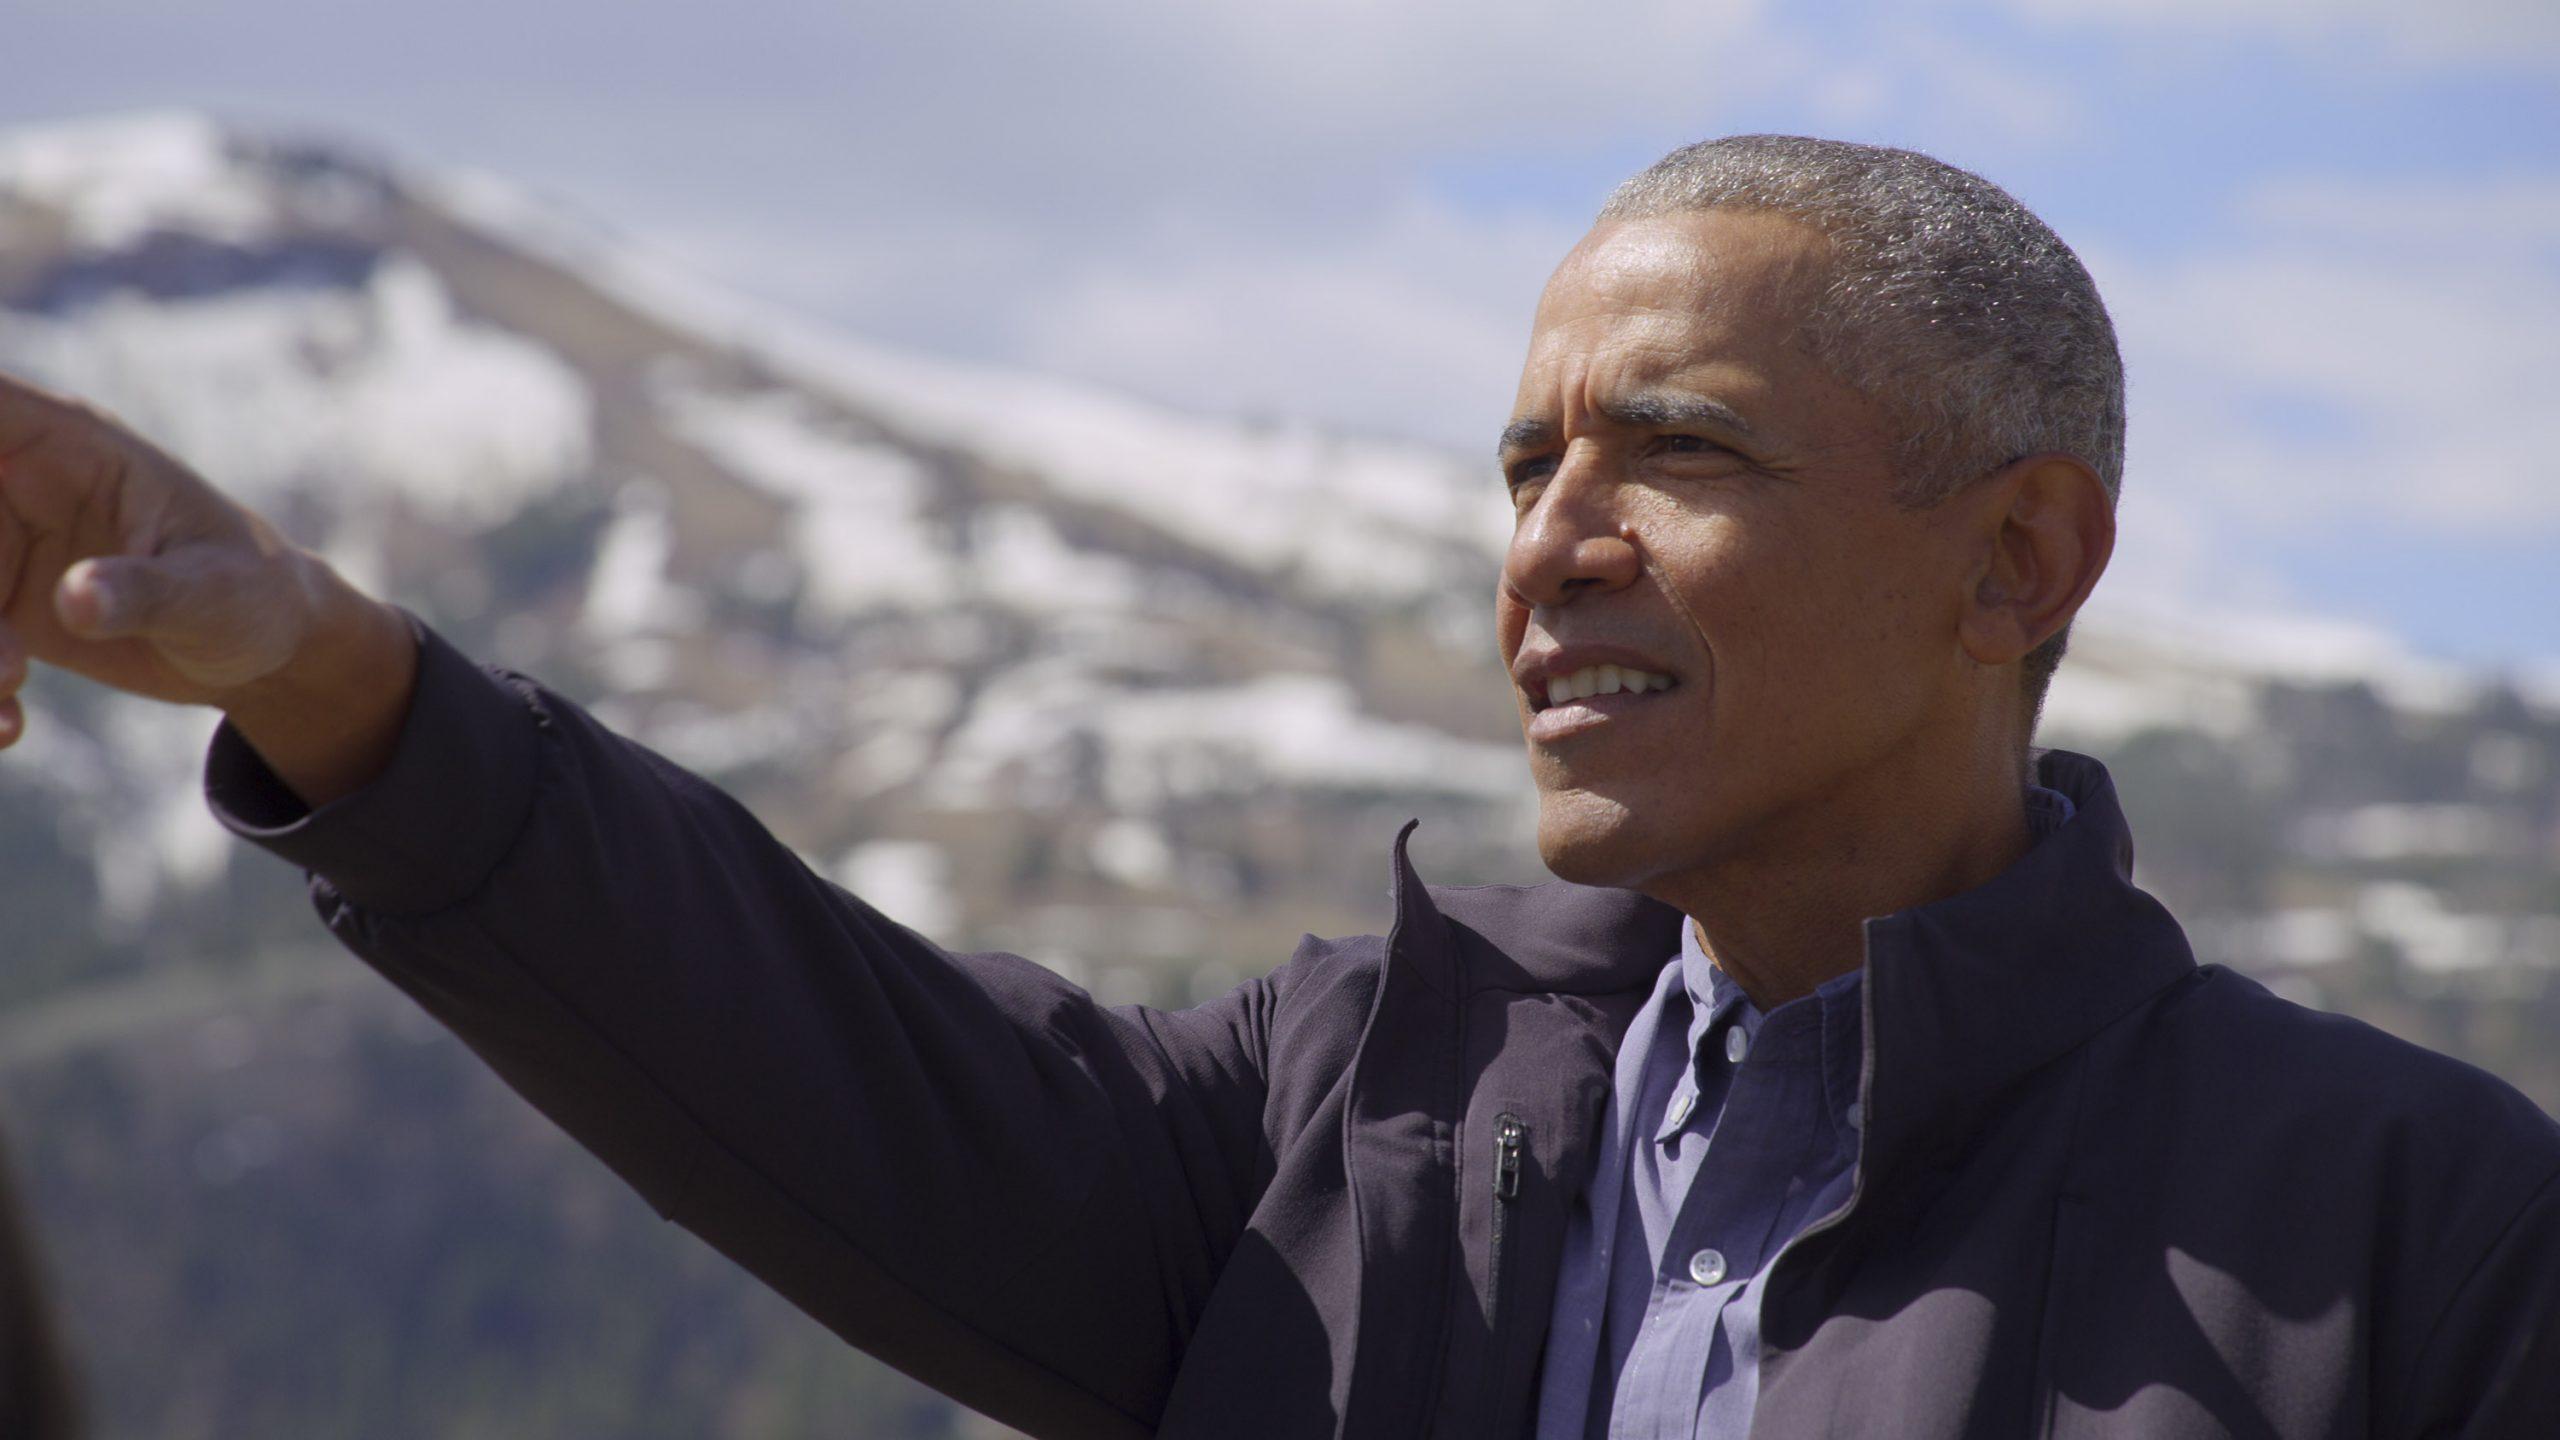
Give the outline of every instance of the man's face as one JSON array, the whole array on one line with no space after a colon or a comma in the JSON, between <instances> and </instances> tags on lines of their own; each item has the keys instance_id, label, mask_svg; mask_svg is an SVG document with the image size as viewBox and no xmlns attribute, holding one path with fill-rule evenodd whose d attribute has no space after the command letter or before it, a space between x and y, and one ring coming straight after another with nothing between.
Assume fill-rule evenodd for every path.
<instances>
[{"instance_id":1,"label":"man's face","mask_svg":"<svg viewBox=\"0 0 2560 1440\"><path fill-rule=\"evenodd\" d=\"M1858 798L1924 758L1926 738L1960 700L1957 629L1966 539L1937 511L1897 503L1893 421L1885 409L1842 384L1810 354L1802 321L1826 276L1826 244L1815 231L1764 212L1718 211L1601 225L1567 257L1543 295L1502 458L1518 516L1497 602L1498 642L1515 681L1541 808L1540 845L1549 866L1566 879L1644 889L1762 844L1823 841L1822 816L1859 813ZM1577 678L1607 688L1614 665L1619 693L1574 698Z\"/></svg>"}]
</instances>

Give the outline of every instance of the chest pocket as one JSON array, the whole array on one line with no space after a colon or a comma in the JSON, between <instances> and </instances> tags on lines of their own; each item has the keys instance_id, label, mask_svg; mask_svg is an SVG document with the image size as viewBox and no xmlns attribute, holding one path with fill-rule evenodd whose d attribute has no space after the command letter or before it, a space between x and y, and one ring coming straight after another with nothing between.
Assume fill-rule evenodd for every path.
<instances>
[{"instance_id":1,"label":"chest pocket","mask_svg":"<svg viewBox=\"0 0 2560 1440\"><path fill-rule=\"evenodd\" d=\"M1469 1055L1475 1061L1479 1044L1501 1044L1499 1052L1482 1057L1456 1139L1457 1244L1447 1297L1448 1332L1432 1434L1450 1440L1524 1440L1532 1431L1539 1372L1571 1215L1589 1187L1595 1139L1607 1104L1611 1054L1587 1018L1552 996L1496 995L1481 997L1470 1007Z\"/></svg>"}]
</instances>

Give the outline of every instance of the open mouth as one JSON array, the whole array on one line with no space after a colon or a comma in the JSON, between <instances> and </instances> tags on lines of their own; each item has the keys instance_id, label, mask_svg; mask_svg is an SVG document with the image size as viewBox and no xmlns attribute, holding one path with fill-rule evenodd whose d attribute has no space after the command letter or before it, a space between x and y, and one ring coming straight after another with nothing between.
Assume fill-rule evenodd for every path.
<instances>
[{"instance_id":1,"label":"open mouth","mask_svg":"<svg viewBox=\"0 0 2560 1440\"><path fill-rule=\"evenodd\" d=\"M1574 701L1612 695L1642 695L1676 688L1678 682L1669 675L1613 664L1600 664L1584 667L1571 673L1551 677L1546 681L1543 695L1530 693L1532 712L1539 712Z\"/></svg>"}]
</instances>

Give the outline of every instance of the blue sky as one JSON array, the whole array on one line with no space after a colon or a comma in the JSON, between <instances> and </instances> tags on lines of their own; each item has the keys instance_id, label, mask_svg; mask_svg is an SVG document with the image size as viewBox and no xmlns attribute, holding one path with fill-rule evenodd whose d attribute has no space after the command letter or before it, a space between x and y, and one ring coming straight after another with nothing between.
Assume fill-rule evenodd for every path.
<instances>
[{"instance_id":1,"label":"blue sky","mask_svg":"<svg viewBox=\"0 0 2560 1440\"><path fill-rule=\"evenodd\" d=\"M1572 5L1492 0L877 5L596 0L358 8L323 0L14 0L0 121L188 105L516 178L708 276L895 342L1085 376L1207 410L1301 415L1481 448L1501 422L1536 287L1614 181L1679 142L1732 130L1789 129L1915 146L1991 176L2043 213L2088 259L2119 318L2132 377L2133 434L2120 560L2098 603L2333 615L2386 626L2429 654L2560 668L2560 290L2560 7L2543 0L2459 0L2422 7L2372 0L2069 0L1768 6L1688 0Z\"/></svg>"}]
</instances>

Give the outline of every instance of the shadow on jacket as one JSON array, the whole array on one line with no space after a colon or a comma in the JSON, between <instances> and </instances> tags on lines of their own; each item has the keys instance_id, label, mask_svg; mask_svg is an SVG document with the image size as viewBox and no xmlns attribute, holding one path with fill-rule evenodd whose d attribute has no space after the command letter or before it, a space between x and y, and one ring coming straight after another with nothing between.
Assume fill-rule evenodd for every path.
<instances>
[{"instance_id":1,"label":"shadow on jacket","mask_svg":"<svg viewBox=\"0 0 2560 1440\"><path fill-rule=\"evenodd\" d=\"M83 1433L77 1391L55 1329L30 1232L5 1158L0 1156L0 1436L12 1440L73 1440Z\"/></svg>"}]
</instances>

